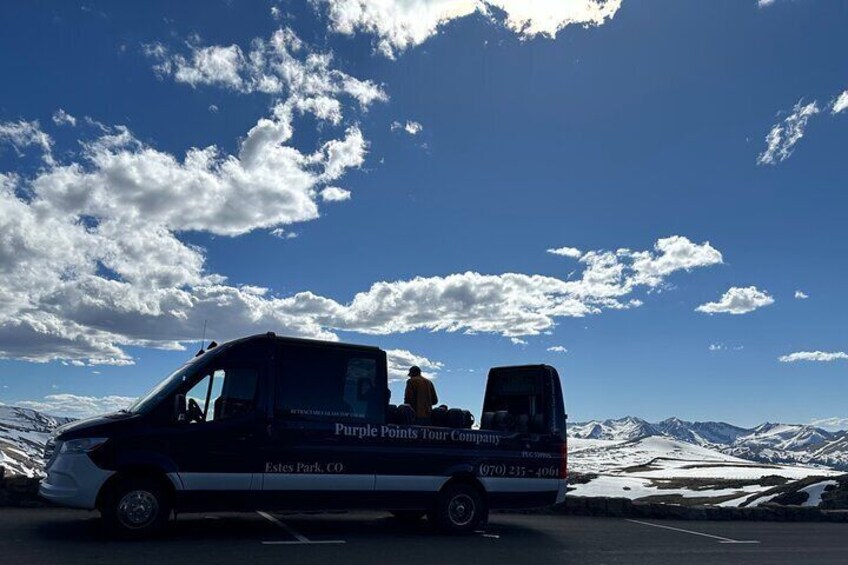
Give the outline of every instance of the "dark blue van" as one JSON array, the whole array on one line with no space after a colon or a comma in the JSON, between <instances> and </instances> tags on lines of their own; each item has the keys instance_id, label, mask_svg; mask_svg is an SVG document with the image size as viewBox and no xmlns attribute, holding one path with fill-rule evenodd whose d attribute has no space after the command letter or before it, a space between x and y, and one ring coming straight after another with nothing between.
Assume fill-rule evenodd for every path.
<instances>
[{"instance_id":1,"label":"dark blue van","mask_svg":"<svg viewBox=\"0 0 848 565\"><path fill-rule=\"evenodd\" d=\"M424 516L446 532L471 532L487 518L489 509L538 507L563 502L566 489L566 417L560 380L555 368L545 365L493 368L489 373L480 425L473 428L470 413L442 408L434 412L432 423L414 423L410 407L389 404L386 353L379 348L281 337L267 333L212 346L181 367L124 411L69 424L58 429L48 444L47 475L40 487L41 496L60 505L99 510L108 524L123 534L144 535L162 528L174 512L251 510L386 509L402 519L418 519Z\"/></svg>"}]
</instances>

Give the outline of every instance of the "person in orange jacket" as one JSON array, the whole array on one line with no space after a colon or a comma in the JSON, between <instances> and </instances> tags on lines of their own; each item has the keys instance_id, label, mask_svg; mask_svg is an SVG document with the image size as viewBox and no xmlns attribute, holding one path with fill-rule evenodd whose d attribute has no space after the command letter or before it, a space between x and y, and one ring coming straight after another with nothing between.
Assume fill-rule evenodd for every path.
<instances>
[{"instance_id":1,"label":"person in orange jacket","mask_svg":"<svg viewBox=\"0 0 848 565\"><path fill-rule=\"evenodd\" d=\"M432 411L432 407L438 403L438 397L434 386L430 380L423 377L419 366L412 366L409 370L405 391L404 402L412 407L415 412L417 424L425 424L429 422Z\"/></svg>"}]
</instances>

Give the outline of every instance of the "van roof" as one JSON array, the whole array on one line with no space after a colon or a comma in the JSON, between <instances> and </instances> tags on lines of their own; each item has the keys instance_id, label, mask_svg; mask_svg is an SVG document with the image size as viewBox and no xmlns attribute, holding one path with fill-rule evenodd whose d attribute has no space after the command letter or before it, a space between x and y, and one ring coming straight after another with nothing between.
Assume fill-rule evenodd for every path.
<instances>
[{"instance_id":1,"label":"van roof","mask_svg":"<svg viewBox=\"0 0 848 565\"><path fill-rule=\"evenodd\" d=\"M279 342L297 343L298 344L339 348L358 349L372 351L382 351L379 347L366 345L354 344L323 340L282 336L277 335L273 332L266 332L268 333L256 334L235 339L225 343L230 344L247 341L255 339L272 337Z\"/></svg>"},{"instance_id":2,"label":"van roof","mask_svg":"<svg viewBox=\"0 0 848 565\"><path fill-rule=\"evenodd\" d=\"M528 364L526 365L500 366L496 367L491 367L489 371L498 371L528 369L536 369L540 368L551 369L555 369L551 365L545 364Z\"/></svg>"}]
</instances>

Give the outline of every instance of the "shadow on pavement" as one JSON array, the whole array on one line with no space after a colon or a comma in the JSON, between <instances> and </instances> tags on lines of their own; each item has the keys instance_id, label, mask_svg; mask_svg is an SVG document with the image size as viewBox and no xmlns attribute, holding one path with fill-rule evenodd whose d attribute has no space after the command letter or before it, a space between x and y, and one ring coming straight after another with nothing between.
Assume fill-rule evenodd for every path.
<instances>
[{"instance_id":1,"label":"shadow on pavement","mask_svg":"<svg viewBox=\"0 0 848 565\"><path fill-rule=\"evenodd\" d=\"M152 539L139 542L112 538L97 514L82 512L63 512L60 516L46 511L40 520L33 522L35 536L45 541L65 543L75 545L95 543L136 544L164 544L186 542L218 543L223 541L256 543L263 541L279 541L294 540L293 536L286 530L255 513L201 514L184 514L171 521L164 532ZM511 522L505 523L495 518L478 533L468 536L445 536L435 531L425 519L412 523L401 521L383 513L328 513L302 514L277 512L272 514L298 533L312 541L343 540L347 542L407 539L412 538L431 544L434 540L451 545L477 540L489 542L493 540L539 543L553 543L549 536L532 528Z\"/></svg>"}]
</instances>

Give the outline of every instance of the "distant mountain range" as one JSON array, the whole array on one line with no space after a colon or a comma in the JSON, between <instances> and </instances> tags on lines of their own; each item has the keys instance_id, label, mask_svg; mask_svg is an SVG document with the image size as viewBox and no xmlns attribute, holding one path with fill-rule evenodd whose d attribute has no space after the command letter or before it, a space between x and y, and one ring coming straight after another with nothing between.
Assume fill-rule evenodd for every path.
<instances>
[{"instance_id":1,"label":"distant mountain range","mask_svg":"<svg viewBox=\"0 0 848 565\"><path fill-rule=\"evenodd\" d=\"M766 423L754 428L744 428L721 422L688 422L674 417L655 424L633 416L624 418L568 424L568 435L575 438L609 440L627 442L652 437L664 437L711 449L721 453L753 461L780 464L794 464L824 466L848 472L848 431L831 432L814 426ZM50 416L34 410L4 405L0 405L0 466L5 467L7 473L34 476L43 472L42 455L45 443L54 429L73 420L69 418Z\"/></svg>"},{"instance_id":2,"label":"distant mountain range","mask_svg":"<svg viewBox=\"0 0 848 565\"><path fill-rule=\"evenodd\" d=\"M650 437L666 437L709 448L728 455L750 460L770 463L816 465L848 471L848 431L831 432L811 425L803 425L764 423L754 428L743 428L722 422L688 422L674 417L654 424L637 417L624 418L568 424L568 435L576 438L621 441L632 441Z\"/></svg>"},{"instance_id":3,"label":"distant mountain range","mask_svg":"<svg viewBox=\"0 0 848 565\"><path fill-rule=\"evenodd\" d=\"M16 474L30 476L35 476L42 473L44 463L42 458L46 442L54 429L73 420L69 418L49 416L38 411L0 404L0 466L5 468L7 474Z\"/></svg>"}]
</instances>

